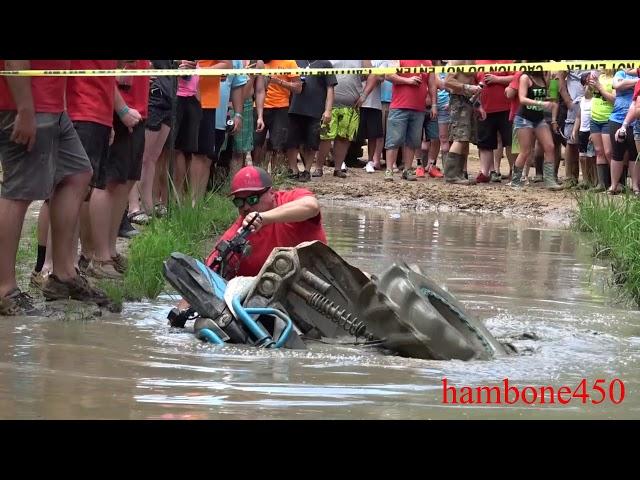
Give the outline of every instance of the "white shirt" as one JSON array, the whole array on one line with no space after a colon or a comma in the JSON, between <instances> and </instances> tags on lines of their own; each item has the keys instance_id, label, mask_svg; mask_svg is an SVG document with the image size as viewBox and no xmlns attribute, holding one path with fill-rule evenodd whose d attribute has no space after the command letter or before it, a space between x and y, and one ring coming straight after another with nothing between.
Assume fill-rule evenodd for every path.
<instances>
[{"instance_id":1,"label":"white shirt","mask_svg":"<svg viewBox=\"0 0 640 480\"><path fill-rule=\"evenodd\" d=\"M583 132L590 131L592 101L592 99L587 99L583 96L579 99L580 109L580 116L581 114L580 123L580 131Z\"/></svg>"}]
</instances>

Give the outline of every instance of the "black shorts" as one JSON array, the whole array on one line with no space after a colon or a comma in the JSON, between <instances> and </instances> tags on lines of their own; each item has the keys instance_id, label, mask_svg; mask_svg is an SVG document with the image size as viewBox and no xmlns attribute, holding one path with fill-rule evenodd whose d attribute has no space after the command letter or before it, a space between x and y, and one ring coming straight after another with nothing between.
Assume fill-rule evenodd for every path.
<instances>
[{"instance_id":1,"label":"black shorts","mask_svg":"<svg viewBox=\"0 0 640 480\"><path fill-rule=\"evenodd\" d=\"M382 121L382 110L364 107L360 109L360 120L358 133L356 138L361 141L367 139L374 139L383 138L384 136Z\"/></svg>"},{"instance_id":2,"label":"black shorts","mask_svg":"<svg viewBox=\"0 0 640 480\"><path fill-rule=\"evenodd\" d=\"M590 133L590 131L579 131L578 136L578 146L579 152L580 154L584 154L586 155L588 148Z\"/></svg>"},{"instance_id":3,"label":"black shorts","mask_svg":"<svg viewBox=\"0 0 640 480\"><path fill-rule=\"evenodd\" d=\"M301 148L317 151L319 147L320 137L320 119L298 114L289 113L288 124L288 134L286 144L286 148Z\"/></svg>"},{"instance_id":4,"label":"black shorts","mask_svg":"<svg viewBox=\"0 0 640 480\"><path fill-rule=\"evenodd\" d=\"M638 154L635 143L633 131L633 127L627 127L627 134L624 142L617 142L615 139L615 132L623 125L621 124L610 120L608 125L612 148L612 160L617 161L623 161L624 159L625 152L629 151L629 161L635 161Z\"/></svg>"},{"instance_id":5,"label":"black shorts","mask_svg":"<svg viewBox=\"0 0 640 480\"><path fill-rule=\"evenodd\" d=\"M211 159L215 159L215 154L216 150L215 145L215 127L216 109L204 108L202 111L202 117L199 125L198 144L197 151L192 153L208 156Z\"/></svg>"},{"instance_id":6,"label":"black shorts","mask_svg":"<svg viewBox=\"0 0 640 480\"><path fill-rule=\"evenodd\" d=\"M194 96L184 97L178 96L177 99L176 111L175 148L185 153L193 153L197 151L198 147L200 124L202 117L202 110L199 100Z\"/></svg>"},{"instance_id":7,"label":"black shorts","mask_svg":"<svg viewBox=\"0 0 640 480\"><path fill-rule=\"evenodd\" d=\"M146 122L146 128L151 131L160 131L162 124L164 124L171 128L171 101L168 97L164 96L160 93L150 93L148 105L148 118Z\"/></svg>"},{"instance_id":8,"label":"black shorts","mask_svg":"<svg viewBox=\"0 0 640 480\"><path fill-rule=\"evenodd\" d=\"M104 189L106 185L106 178L105 178L107 158L109 154L109 143L111 132L111 127L93 122L89 121L75 121L73 125L78 135L93 168L93 173L90 186L100 189Z\"/></svg>"},{"instance_id":9,"label":"black shorts","mask_svg":"<svg viewBox=\"0 0 640 480\"><path fill-rule=\"evenodd\" d=\"M509 121L509 111L496 112L488 113L486 119L482 122L478 117L477 126L478 141L477 145L479 149L492 150L497 149L498 143L497 135L499 131L502 141L503 147L511 147L512 143L512 122Z\"/></svg>"},{"instance_id":10,"label":"black shorts","mask_svg":"<svg viewBox=\"0 0 640 480\"><path fill-rule=\"evenodd\" d=\"M263 115L265 126L262 132L254 132L254 147L263 146L268 132L270 136L270 142L274 151L282 151L285 149L288 132L289 115L288 114L288 107L280 108L265 108Z\"/></svg>"},{"instance_id":11,"label":"black shorts","mask_svg":"<svg viewBox=\"0 0 640 480\"><path fill-rule=\"evenodd\" d=\"M105 175L106 182L124 183L131 180L135 181L140 180L145 141L145 127L144 122L140 122L133 128L133 132L130 133L128 129L120 120L116 115L114 118L114 140L111 146L106 166Z\"/></svg>"}]
</instances>

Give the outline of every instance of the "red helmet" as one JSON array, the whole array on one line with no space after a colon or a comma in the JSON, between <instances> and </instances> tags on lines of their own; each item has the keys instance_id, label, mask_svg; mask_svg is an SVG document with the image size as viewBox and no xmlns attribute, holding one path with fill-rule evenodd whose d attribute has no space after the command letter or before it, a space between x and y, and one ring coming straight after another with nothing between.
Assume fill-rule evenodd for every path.
<instances>
[{"instance_id":1,"label":"red helmet","mask_svg":"<svg viewBox=\"0 0 640 480\"><path fill-rule=\"evenodd\" d=\"M244 191L257 192L262 191L272 187L272 178L265 170L259 167L247 166L239 170L234 176L231 182L231 188L230 195L233 195L239 192L246 192Z\"/></svg>"}]
</instances>

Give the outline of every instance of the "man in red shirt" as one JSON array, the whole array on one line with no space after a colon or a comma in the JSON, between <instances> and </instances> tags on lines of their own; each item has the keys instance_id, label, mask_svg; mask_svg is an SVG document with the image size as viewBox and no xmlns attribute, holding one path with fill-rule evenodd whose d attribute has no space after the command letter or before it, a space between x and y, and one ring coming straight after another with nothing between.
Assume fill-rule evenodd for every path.
<instances>
[{"instance_id":1,"label":"man in red shirt","mask_svg":"<svg viewBox=\"0 0 640 480\"><path fill-rule=\"evenodd\" d=\"M303 242L317 240L326 244L327 240L322 221L319 204L311 191L301 188L285 191L273 191L272 186L272 179L266 171L258 167L249 166L241 169L233 178L231 185L231 194L240 214L238 218L222 236L221 240L228 240L234 237L240 228L246 225L257 216L251 227L253 231L248 238L252 248L250 256L240 259L237 275L246 276L256 276L273 249L277 247L294 247ZM211 266L218 253L214 248L205 263Z\"/></svg>"},{"instance_id":2,"label":"man in red shirt","mask_svg":"<svg viewBox=\"0 0 640 480\"><path fill-rule=\"evenodd\" d=\"M513 79L514 75L503 72L479 73L477 77L478 83L484 87L480 95L482 108L486 113L486 118L478 120L477 129L480 164L480 172L476 178L476 182L481 183L501 181L501 176L494 170L493 151L498 147L498 132L506 149L510 167L513 165L514 159L511 152L512 124L509 118L510 103L505 96L505 89ZM513 60L476 60L475 64L513 63Z\"/></svg>"},{"instance_id":3,"label":"man in red shirt","mask_svg":"<svg viewBox=\"0 0 640 480\"><path fill-rule=\"evenodd\" d=\"M393 181L392 167L396 162L399 147L403 147L403 153L404 169L402 175L403 180L416 181L416 176L412 166L415 150L420 148L428 95L432 106L430 113L432 119L437 119L437 88L434 75L424 73L416 74L389 74L385 78L393 83L392 96L387 124L387 130L385 142L387 169L385 175L385 181ZM399 67L409 67L432 66L432 62L428 60L400 60Z\"/></svg>"},{"instance_id":4,"label":"man in red shirt","mask_svg":"<svg viewBox=\"0 0 640 480\"><path fill-rule=\"evenodd\" d=\"M3 182L0 188L0 289L0 315L42 315L33 305L30 296L20 291L15 278L15 263L20 235L26 211L32 200L50 199L53 269L44 286L43 293L47 299L73 299L106 303L105 294L94 288L76 271L72 246L74 228L77 222L81 203L86 195L92 172L91 164L65 109L66 77L38 77L0 77L0 159L3 169ZM10 70L63 70L69 68L71 62L63 60L0 60L0 68Z\"/></svg>"},{"instance_id":5,"label":"man in red shirt","mask_svg":"<svg viewBox=\"0 0 640 480\"><path fill-rule=\"evenodd\" d=\"M115 100L117 94L119 111L132 128L140 122L140 115L136 110L122 109L123 101L118 90L115 77L103 77L79 76L68 79L66 94L68 113L93 166L93 176L90 183L92 191L82 207L80 218L80 234L82 242L81 255L79 262L80 268L95 278L120 279L123 275L118 271L110 250L110 230L115 221L119 227L122 212L113 220L116 197L122 196L113 177L113 169L109 162L109 145L113 123ZM71 60L71 68L81 70L108 70L117 68L117 60ZM130 86L133 77L127 77L127 81Z\"/></svg>"}]
</instances>

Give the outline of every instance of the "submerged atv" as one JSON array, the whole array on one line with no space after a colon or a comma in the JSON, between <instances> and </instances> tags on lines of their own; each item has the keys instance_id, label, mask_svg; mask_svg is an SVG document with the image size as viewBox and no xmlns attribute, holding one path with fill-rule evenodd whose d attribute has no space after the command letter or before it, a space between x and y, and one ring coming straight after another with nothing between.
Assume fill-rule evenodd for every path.
<instances>
[{"instance_id":1,"label":"submerged atv","mask_svg":"<svg viewBox=\"0 0 640 480\"><path fill-rule=\"evenodd\" d=\"M184 327L187 320L194 319L194 331L199 338L216 344L233 343L269 348L305 349L308 341L349 337L354 344L376 345L401 356L437 360L459 359L463 360L486 359L510 353L479 321L470 316L454 297L440 288L416 267L403 264L394 264L378 276L370 276L348 263L329 247L318 241L299 244L296 248L275 248L256 277L236 277L228 282L224 279L224 268L217 273L198 260L180 253L173 253L164 264L164 276L192 307L189 311L179 312L175 308L169 315L170 325ZM231 247L246 251L247 241Z\"/></svg>"}]
</instances>

